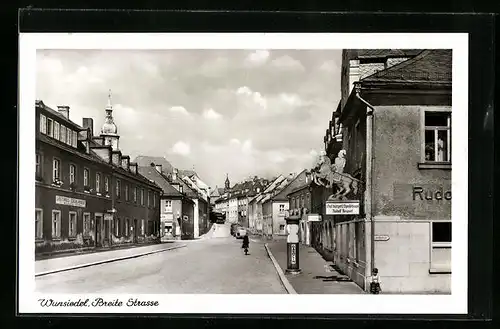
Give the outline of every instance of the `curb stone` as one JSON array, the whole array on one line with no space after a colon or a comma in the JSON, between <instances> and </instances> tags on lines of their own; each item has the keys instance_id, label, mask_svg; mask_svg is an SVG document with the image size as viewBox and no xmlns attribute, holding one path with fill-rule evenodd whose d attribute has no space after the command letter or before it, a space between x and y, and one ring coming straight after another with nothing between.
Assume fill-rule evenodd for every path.
<instances>
[{"instance_id":1,"label":"curb stone","mask_svg":"<svg viewBox=\"0 0 500 329\"><path fill-rule=\"evenodd\" d=\"M56 273L68 271L98 265L108 263L129 259L136 258L148 255L166 251L185 247L188 245L184 244L183 245L175 246L162 249L158 250L151 251L138 254L120 257L114 258L88 263L77 265L60 269L46 271L35 274L35 277L38 277Z\"/></svg>"},{"instance_id":2,"label":"curb stone","mask_svg":"<svg viewBox=\"0 0 500 329\"><path fill-rule=\"evenodd\" d=\"M288 294L297 294L297 293L286 277L283 271L275 258L272 253L267 243L265 243L265 247L269 257L270 257L277 272L280 279L286 290Z\"/></svg>"}]
</instances>

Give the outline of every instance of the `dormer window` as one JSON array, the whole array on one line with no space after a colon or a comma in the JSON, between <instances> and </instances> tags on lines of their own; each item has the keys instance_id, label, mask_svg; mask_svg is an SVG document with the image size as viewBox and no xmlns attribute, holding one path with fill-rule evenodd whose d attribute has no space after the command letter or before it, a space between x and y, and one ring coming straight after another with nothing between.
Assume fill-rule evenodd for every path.
<instances>
[{"instance_id":1,"label":"dormer window","mask_svg":"<svg viewBox=\"0 0 500 329\"><path fill-rule=\"evenodd\" d=\"M47 135L51 137L53 137L53 120L49 118L47 120Z\"/></svg>"},{"instance_id":2,"label":"dormer window","mask_svg":"<svg viewBox=\"0 0 500 329\"><path fill-rule=\"evenodd\" d=\"M57 140L59 140L60 126L58 122L54 121L54 128L53 137Z\"/></svg>"},{"instance_id":3,"label":"dormer window","mask_svg":"<svg viewBox=\"0 0 500 329\"><path fill-rule=\"evenodd\" d=\"M76 148L77 146L77 132L75 131L73 131L72 142L72 146Z\"/></svg>"},{"instance_id":4,"label":"dormer window","mask_svg":"<svg viewBox=\"0 0 500 329\"><path fill-rule=\"evenodd\" d=\"M68 127L67 129L66 142L67 145L71 145L72 141L72 129L71 131Z\"/></svg>"},{"instance_id":5,"label":"dormer window","mask_svg":"<svg viewBox=\"0 0 500 329\"><path fill-rule=\"evenodd\" d=\"M66 141L66 137L67 129L64 125L60 125L60 141L65 143Z\"/></svg>"},{"instance_id":6,"label":"dormer window","mask_svg":"<svg viewBox=\"0 0 500 329\"><path fill-rule=\"evenodd\" d=\"M40 132L44 134L46 134L47 128L47 119L45 115L41 114L40 115Z\"/></svg>"}]
</instances>

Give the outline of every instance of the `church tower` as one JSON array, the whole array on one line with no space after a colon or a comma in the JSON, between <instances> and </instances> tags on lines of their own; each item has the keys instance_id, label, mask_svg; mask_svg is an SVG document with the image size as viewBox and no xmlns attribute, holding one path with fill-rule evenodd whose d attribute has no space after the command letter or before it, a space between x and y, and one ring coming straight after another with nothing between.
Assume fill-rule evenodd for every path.
<instances>
[{"instance_id":1,"label":"church tower","mask_svg":"<svg viewBox=\"0 0 500 329\"><path fill-rule=\"evenodd\" d=\"M228 174L226 174L225 186L225 190L228 191L230 188L230 182L228 176Z\"/></svg>"},{"instance_id":2,"label":"church tower","mask_svg":"<svg viewBox=\"0 0 500 329\"><path fill-rule=\"evenodd\" d=\"M112 114L113 110L111 99L111 90L109 90L108 99L108 103L105 109L106 115L104 123L101 130L101 135L104 139L104 145L108 145L112 146L113 151L119 150L119 137L120 137L117 133L117 127L114 122Z\"/></svg>"}]
</instances>

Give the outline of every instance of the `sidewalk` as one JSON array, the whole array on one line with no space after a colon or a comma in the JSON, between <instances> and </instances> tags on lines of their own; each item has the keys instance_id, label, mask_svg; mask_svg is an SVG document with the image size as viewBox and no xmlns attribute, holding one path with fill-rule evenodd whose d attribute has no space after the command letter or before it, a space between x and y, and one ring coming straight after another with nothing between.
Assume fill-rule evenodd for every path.
<instances>
[{"instance_id":1,"label":"sidewalk","mask_svg":"<svg viewBox=\"0 0 500 329\"><path fill-rule=\"evenodd\" d=\"M77 254L64 257L60 257L35 261L35 276L39 276L59 272L78 268L91 266L114 261L142 256L145 255L178 248L185 247L185 244L173 242L171 243L167 243L155 244L139 247L83 254Z\"/></svg>"},{"instance_id":2,"label":"sidewalk","mask_svg":"<svg viewBox=\"0 0 500 329\"><path fill-rule=\"evenodd\" d=\"M314 248L300 244L299 247L299 264L302 271L300 274L288 274L285 272L287 267L287 245L286 241L275 241L266 243L268 248L278 263L286 278L294 289L297 294L362 294L366 293L354 282L346 281L322 281L330 277L346 277L337 272L331 267L332 263L325 261L322 257Z\"/></svg>"}]
</instances>

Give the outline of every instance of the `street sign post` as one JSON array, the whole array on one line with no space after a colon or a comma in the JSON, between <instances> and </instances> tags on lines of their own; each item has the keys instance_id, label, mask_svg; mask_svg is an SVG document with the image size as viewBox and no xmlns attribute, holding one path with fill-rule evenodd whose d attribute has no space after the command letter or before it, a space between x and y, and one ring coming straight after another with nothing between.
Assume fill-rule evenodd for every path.
<instances>
[{"instance_id":1,"label":"street sign post","mask_svg":"<svg viewBox=\"0 0 500 329\"><path fill-rule=\"evenodd\" d=\"M286 273L297 274L301 272L299 264L299 226L300 216L286 216L287 230L287 268Z\"/></svg>"}]
</instances>

